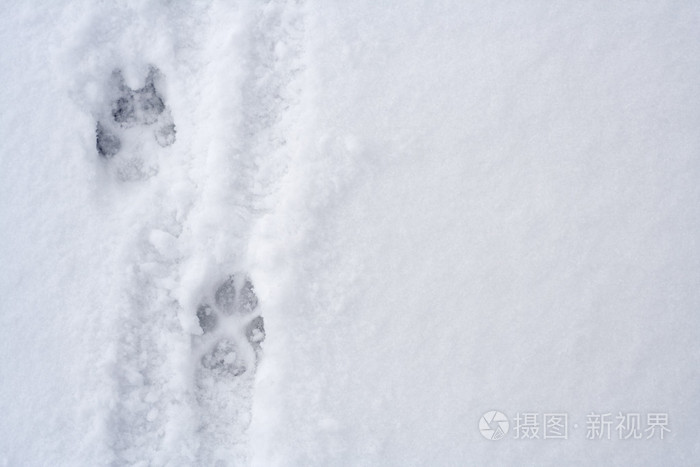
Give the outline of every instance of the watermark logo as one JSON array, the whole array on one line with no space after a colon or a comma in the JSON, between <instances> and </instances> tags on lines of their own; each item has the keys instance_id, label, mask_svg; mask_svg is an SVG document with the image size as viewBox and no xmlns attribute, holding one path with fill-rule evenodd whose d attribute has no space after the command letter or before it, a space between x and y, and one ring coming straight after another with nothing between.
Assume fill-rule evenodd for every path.
<instances>
[{"instance_id":1,"label":"watermark logo","mask_svg":"<svg viewBox=\"0 0 700 467\"><path fill-rule=\"evenodd\" d=\"M479 423L479 429L481 433L486 439L493 440L500 440L508 433L510 426L508 418L502 413L498 411L490 411L481 416Z\"/></svg>"},{"instance_id":2,"label":"watermark logo","mask_svg":"<svg viewBox=\"0 0 700 467\"><path fill-rule=\"evenodd\" d=\"M575 436L584 437L583 430L585 426L585 439L592 440L664 439L671 431L668 414L661 412L648 412L644 418L641 412L591 412L585 416L585 420L579 420L577 424L574 416L573 430ZM568 440L570 435L570 418L567 412L518 412L512 420L513 426L513 433L512 438L518 440L538 440L555 439ZM485 413L479 420L479 430L486 439L493 440L499 440L505 437L511 427L511 421L503 412L493 410Z\"/></svg>"}]
</instances>

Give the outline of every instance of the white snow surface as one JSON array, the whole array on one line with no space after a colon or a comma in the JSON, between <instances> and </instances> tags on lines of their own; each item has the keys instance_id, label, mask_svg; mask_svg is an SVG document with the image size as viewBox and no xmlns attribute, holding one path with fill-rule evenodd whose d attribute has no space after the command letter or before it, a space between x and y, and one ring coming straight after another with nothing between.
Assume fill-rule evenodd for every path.
<instances>
[{"instance_id":1,"label":"white snow surface","mask_svg":"<svg viewBox=\"0 0 700 467\"><path fill-rule=\"evenodd\" d=\"M700 462L700 35L700 5L693 2L407 1L403 2L294 0L92 1L4 2L0 23L0 466L66 465L473 466L694 466ZM234 274L252 280L267 333L260 352L238 347L246 372L221 378L201 368L207 339L197 313L201 304L214 302L222 281ZM174 144L161 148L148 125L123 129L121 151L110 160L97 154L96 123L109 117L115 97L114 70L133 91L144 87L150 71L177 131ZM587 416L597 413L667 413L670 431L663 438L617 439L613 424L611 439L587 439ZM567 413L569 439L517 439L515 417L523 413ZM491 409L504 412L512 430L498 442L482 437L478 419ZM243 318L233 315L216 331L245 342Z\"/></svg>"}]
</instances>

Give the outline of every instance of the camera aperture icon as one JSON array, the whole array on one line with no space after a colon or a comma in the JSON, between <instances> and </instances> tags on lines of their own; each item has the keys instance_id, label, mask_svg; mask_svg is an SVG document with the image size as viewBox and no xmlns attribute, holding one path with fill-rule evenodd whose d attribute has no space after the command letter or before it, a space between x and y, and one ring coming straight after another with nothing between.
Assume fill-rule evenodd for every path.
<instances>
[{"instance_id":1,"label":"camera aperture icon","mask_svg":"<svg viewBox=\"0 0 700 467\"><path fill-rule=\"evenodd\" d=\"M479 429L481 433L486 439L493 440L500 440L509 432L509 421L505 414L498 411L490 411L481 416L479 423Z\"/></svg>"}]
</instances>

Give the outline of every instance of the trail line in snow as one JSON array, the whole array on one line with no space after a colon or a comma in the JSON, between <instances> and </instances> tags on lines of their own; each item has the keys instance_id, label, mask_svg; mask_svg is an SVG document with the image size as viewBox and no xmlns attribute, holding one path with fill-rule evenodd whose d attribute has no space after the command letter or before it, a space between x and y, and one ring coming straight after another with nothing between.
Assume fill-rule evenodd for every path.
<instances>
[{"instance_id":1,"label":"trail line in snow","mask_svg":"<svg viewBox=\"0 0 700 467\"><path fill-rule=\"evenodd\" d=\"M234 6L212 3L176 13L165 7L116 6L82 25L87 35L114 18L137 17L139 21L106 30L106 40L74 45L92 71L86 91L77 92L77 101L86 105L95 118L97 172L104 208L118 213L121 279L110 295L116 314L104 318L102 326L113 327L115 340L108 345L103 357L112 386L102 431L113 457L107 461L115 465L154 464L240 465L250 462L248 427L251 421L256 369L264 354L264 303L256 298L255 278L249 275L246 254L251 228L257 216L271 205L270 196L285 173L290 156L286 151L285 114L301 97L297 78L301 72L303 25L301 2L273 0L262 4L253 1ZM149 26L154 28L162 49L155 54L139 40Z\"/></svg>"}]
</instances>

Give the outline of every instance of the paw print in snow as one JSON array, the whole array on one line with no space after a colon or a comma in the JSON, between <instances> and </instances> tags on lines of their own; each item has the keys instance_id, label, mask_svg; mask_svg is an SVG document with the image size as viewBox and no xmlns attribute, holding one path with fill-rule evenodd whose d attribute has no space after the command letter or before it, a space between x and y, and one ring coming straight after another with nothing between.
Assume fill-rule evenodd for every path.
<instances>
[{"instance_id":1,"label":"paw print in snow","mask_svg":"<svg viewBox=\"0 0 700 467\"><path fill-rule=\"evenodd\" d=\"M115 70L112 75L112 84L113 92L110 98L109 109L100 116L96 124L96 148L99 155L107 160L118 159L118 174L122 180L133 180L147 178L157 173L157 166L154 162L153 154L157 148L152 142L163 148L174 144L176 137L176 131L172 116L156 86L158 80L163 77L155 67L151 67L143 87L139 89L132 89L126 84L121 71Z\"/></svg>"},{"instance_id":2,"label":"paw print in snow","mask_svg":"<svg viewBox=\"0 0 700 467\"><path fill-rule=\"evenodd\" d=\"M202 367L217 376L238 376L249 370L254 370L260 355L262 342L265 338L264 322L258 311L258 299L254 291L254 287L249 277L242 274L235 274L230 276L218 286L213 295L213 304L204 303L198 307L196 315L203 334L195 338L200 352L200 362Z\"/></svg>"}]
</instances>

